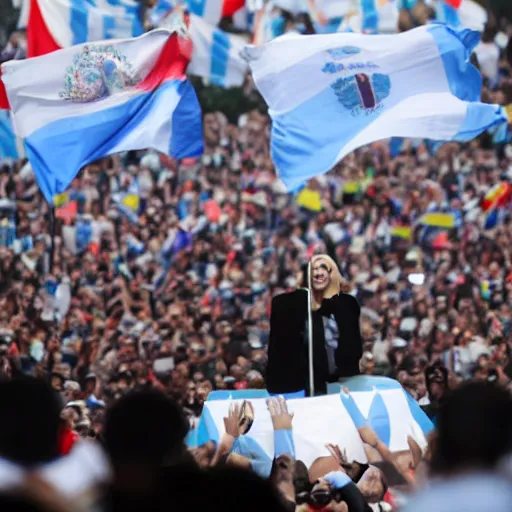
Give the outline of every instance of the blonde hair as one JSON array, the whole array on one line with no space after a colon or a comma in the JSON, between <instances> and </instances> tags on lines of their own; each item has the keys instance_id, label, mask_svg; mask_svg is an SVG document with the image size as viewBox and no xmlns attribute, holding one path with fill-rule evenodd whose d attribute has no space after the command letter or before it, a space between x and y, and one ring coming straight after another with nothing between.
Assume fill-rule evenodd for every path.
<instances>
[{"instance_id":1,"label":"blonde hair","mask_svg":"<svg viewBox=\"0 0 512 512\"><path fill-rule=\"evenodd\" d=\"M340 293L349 293L352 287L342 276L338 267L334 260L329 256L325 254L319 254L312 257L310 263L310 273L312 273L313 266L321 259L328 267L330 271L330 284L323 294L323 298L329 298ZM314 310L319 309L321 305L313 297L312 301ZM308 288L311 283L308 281ZM312 279L310 275L308 279Z\"/></svg>"}]
</instances>

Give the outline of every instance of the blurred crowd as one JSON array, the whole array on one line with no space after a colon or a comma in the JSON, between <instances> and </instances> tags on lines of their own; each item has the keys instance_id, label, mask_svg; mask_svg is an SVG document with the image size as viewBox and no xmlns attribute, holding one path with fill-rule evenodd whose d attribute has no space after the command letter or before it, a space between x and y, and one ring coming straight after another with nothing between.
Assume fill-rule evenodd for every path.
<instances>
[{"instance_id":1,"label":"blurred crowd","mask_svg":"<svg viewBox=\"0 0 512 512\"><path fill-rule=\"evenodd\" d=\"M137 482L144 488L143 471L162 455L172 459L211 390L264 389L271 297L296 288L302 267L316 252L333 256L362 306L361 325L364 345L360 373L395 377L447 434L438 441L440 473L457 471L464 461L457 435L467 430L479 444L484 435L494 437L488 458L476 449L467 462L475 469L490 469L510 447L510 438L487 425L471 430L472 419L458 424L459 433L448 430L462 413L448 391L472 409L471 397L497 406L490 416L496 429L510 427L510 404L501 388L511 390L512 351L512 144L497 141L497 133L487 133L467 145L392 139L357 150L326 175L310 181L298 194L288 194L275 174L269 151L270 121L263 109L242 113L234 125L220 111L204 115L204 157L177 162L152 150L118 154L85 167L52 211L42 198L27 159L0 161L0 375L15 382L22 375L45 379L57 393L61 427L58 450L65 454L78 439L103 439L123 487L116 499ZM308 483L317 481L285 454L274 463L274 482L288 501L306 508L322 502L327 510L347 510L345 500L368 503L381 503L386 492L381 473L353 467L335 451L338 467L328 460L315 491ZM474 57L484 76L483 100L504 105L512 103L510 24L491 19ZM137 420L147 412L139 403L125 418L122 408L136 391L154 398L156 410L176 426L178 408L189 420L165 449L152 445L144 455ZM214 482L245 510L250 505L240 489L261 484L247 474L234 486L229 471L211 476L194 474L192 479L216 493ZM225 445L206 447L193 454L205 464L229 458L229 437ZM24 57L24 36L17 31L0 54L0 61ZM179 488L183 479L172 468L166 478L178 479L173 489L186 502L198 498L194 488ZM428 454L419 454L407 470L392 460L405 485L412 485L410 476ZM20 390L2 392L28 401L27 423L40 408ZM104 425L109 413L120 444L111 446ZM507 491L487 481L488 496L507 497ZM365 488L366 478L379 488L378 497L369 501ZM338 503L329 505L336 489L346 489ZM378 441L365 431L363 442L378 448ZM3 451L0 456L25 464L17 455ZM9 411L16 411L18 403L0 400ZM244 89L249 96L255 93L249 76ZM443 424L441 410L452 410L449 422ZM157 430L144 437L158 436L163 443L167 434ZM350 483L337 473L349 466ZM470 387L457 388L466 380L482 381ZM136 458L122 459L129 444ZM53 456L44 455L29 464L48 462ZM121 435L127 424L135 426L132 434ZM286 416L286 406L270 404ZM456 489L462 497L467 486ZM1 412L0 423L10 414Z\"/></svg>"}]
</instances>

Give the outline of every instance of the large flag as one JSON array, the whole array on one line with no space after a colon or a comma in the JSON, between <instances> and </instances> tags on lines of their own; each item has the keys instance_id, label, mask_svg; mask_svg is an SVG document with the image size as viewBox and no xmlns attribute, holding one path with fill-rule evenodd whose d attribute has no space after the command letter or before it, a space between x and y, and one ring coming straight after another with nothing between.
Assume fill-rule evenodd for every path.
<instances>
[{"instance_id":1,"label":"large flag","mask_svg":"<svg viewBox=\"0 0 512 512\"><path fill-rule=\"evenodd\" d=\"M159 29L134 39L82 44L37 58L5 63L2 67L4 80L18 134L22 137L38 183L47 201L65 190L82 167L100 158L122 151L152 148L176 158L201 155L203 146L200 108L194 90L185 75L191 49L190 42L167 30Z\"/></svg>"},{"instance_id":2,"label":"large flag","mask_svg":"<svg viewBox=\"0 0 512 512\"><path fill-rule=\"evenodd\" d=\"M342 384L350 391L310 398L287 398L288 410L293 413L292 432L288 431L294 446L294 456L309 468L318 458L330 456L327 444L337 445L346 454L348 461L368 462L367 453L357 429L367 426L372 428L381 442L387 446L391 452L409 450L408 437L412 437L421 448L426 448L426 437L433 428L432 424L414 400L401 387L398 382L382 377L359 376L347 380ZM251 403L254 413L254 420L248 432L239 438L235 452L246 457L254 470L264 477L268 477L277 451L277 442L266 402L268 394L265 390L248 390L244 391L218 391L211 393L204 407L194 441L198 446L210 441L218 442L225 430L223 418L227 417L230 405L245 399Z\"/></svg>"},{"instance_id":3,"label":"large flag","mask_svg":"<svg viewBox=\"0 0 512 512\"><path fill-rule=\"evenodd\" d=\"M257 87L267 102L272 120L271 152L279 175L290 190L296 189L308 179L326 172L352 151L366 144L391 137L427 138L437 140L468 141L495 124L508 121L505 110L500 106L480 103L481 77L478 71L470 62L470 53L479 41L479 33L468 30L456 31L444 25L434 24L395 35L365 35L350 33L304 36L286 35L262 46L249 46L244 50Z\"/></svg>"},{"instance_id":4,"label":"large flag","mask_svg":"<svg viewBox=\"0 0 512 512\"><path fill-rule=\"evenodd\" d=\"M141 20L140 3L135 0L30 0L30 10L28 16L27 34L28 52L29 57L42 55L58 49L90 41L135 37L143 33L143 28Z\"/></svg>"}]
</instances>

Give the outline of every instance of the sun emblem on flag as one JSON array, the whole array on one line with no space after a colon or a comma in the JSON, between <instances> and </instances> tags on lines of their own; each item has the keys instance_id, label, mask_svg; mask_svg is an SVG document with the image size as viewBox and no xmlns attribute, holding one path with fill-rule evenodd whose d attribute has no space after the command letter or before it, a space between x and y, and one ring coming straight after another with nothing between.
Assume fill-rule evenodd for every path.
<instances>
[{"instance_id":1,"label":"sun emblem on flag","mask_svg":"<svg viewBox=\"0 0 512 512\"><path fill-rule=\"evenodd\" d=\"M389 96L391 89L391 82L389 76L381 73L368 74L364 73L360 73L346 78L339 78L331 85L340 103L355 116L363 112L369 114L379 110L382 106L382 101Z\"/></svg>"},{"instance_id":2,"label":"sun emblem on flag","mask_svg":"<svg viewBox=\"0 0 512 512\"><path fill-rule=\"evenodd\" d=\"M66 100L80 103L100 100L126 88L137 84L140 80L127 58L112 45L105 46L97 45L85 45L80 52L73 57L73 65L67 67L64 80L64 90L59 93L60 97Z\"/></svg>"}]
</instances>

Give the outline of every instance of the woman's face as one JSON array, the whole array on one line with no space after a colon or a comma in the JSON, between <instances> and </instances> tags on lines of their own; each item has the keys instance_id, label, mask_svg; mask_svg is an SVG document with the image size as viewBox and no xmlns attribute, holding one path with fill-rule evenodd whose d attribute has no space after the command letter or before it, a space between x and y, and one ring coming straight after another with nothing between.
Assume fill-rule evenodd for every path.
<instances>
[{"instance_id":1,"label":"woman's face","mask_svg":"<svg viewBox=\"0 0 512 512\"><path fill-rule=\"evenodd\" d=\"M322 292L326 290L329 286L331 282L331 272L330 268L328 264L324 259L319 258L313 261L312 268L312 286L314 291L318 292Z\"/></svg>"}]
</instances>

